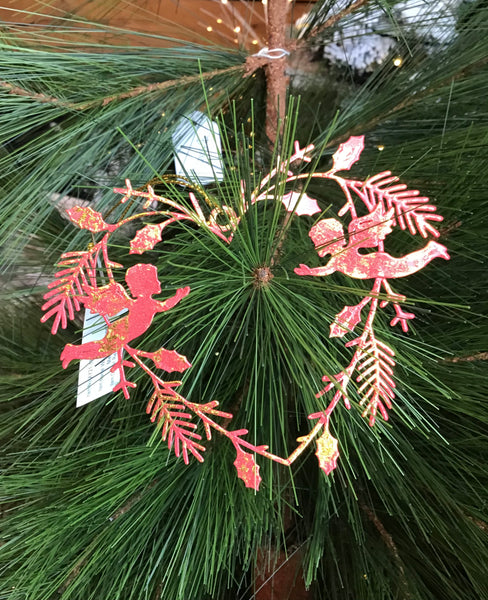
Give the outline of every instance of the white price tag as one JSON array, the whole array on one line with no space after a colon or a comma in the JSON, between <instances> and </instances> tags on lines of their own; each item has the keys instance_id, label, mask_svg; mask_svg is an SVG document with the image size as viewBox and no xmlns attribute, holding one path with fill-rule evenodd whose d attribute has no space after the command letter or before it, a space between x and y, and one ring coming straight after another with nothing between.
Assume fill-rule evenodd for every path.
<instances>
[{"instance_id":1,"label":"white price tag","mask_svg":"<svg viewBox=\"0 0 488 600\"><path fill-rule=\"evenodd\" d=\"M223 167L220 135L217 123L210 120L205 114L198 111L195 111L180 121L172 137L174 146L176 174L181 177L193 178L205 185L216 180L223 181Z\"/></svg>"},{"instance_id":2,"label":"white price tag","mask_svg":"<svg viewBox=\"0 0 488 600\"><path fill-rule=\"evenodd\" d=\"M117 356L117 352L107 357L93 360L88 360L84 359L80 360L76 406L80 407L108 393L112 392L113 388L120 382L120 375L118 371L111 372L111 367L116 364ZM93 313L87 308L85 312L82 339L82 344L100 340L105 337L107 330L107 325L102 316L97 313ZM114 320L128 310L126 308L110 320Z\"/></svg>"}]
</instances>

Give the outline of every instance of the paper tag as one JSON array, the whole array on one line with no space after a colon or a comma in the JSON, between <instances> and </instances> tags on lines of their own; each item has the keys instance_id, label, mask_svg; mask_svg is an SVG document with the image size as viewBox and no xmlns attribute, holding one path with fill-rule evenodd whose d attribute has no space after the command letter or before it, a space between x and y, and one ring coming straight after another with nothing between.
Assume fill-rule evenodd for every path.
<instances>
[{"instance_id":1,"label":"paper tag","mask_svg":"<svg viewBox=\"0 0 488 600\"><path fill-rule=\"evenodd\" d=\"M119 383L120 379L119 371L111 372L111 367L117 362L117 352L107 357L93 360L88 360L84 359L80 360L76 406L80 407L108 393L112 392L113 388ZM86 308L84 320L82 340L82 344L100 340L106 335L107 329L107 325L103 317L97 313L93 313ZM121 315L128 311L125 308L110 320L115 320Z\"/></svg>"},{"instance_id":2,"label":"paper tag","mask_svg":"<svg viewBox=\"0 0 488 600\"><path fill-rule=\"evenodd\" d=\"M217 123L212 121L203 112L195 111L181 120L172 136L174 146L176 175L182 177L197 179L202 185L223 180L223 167L220 135Z\"/></svg>"}]
</instances>

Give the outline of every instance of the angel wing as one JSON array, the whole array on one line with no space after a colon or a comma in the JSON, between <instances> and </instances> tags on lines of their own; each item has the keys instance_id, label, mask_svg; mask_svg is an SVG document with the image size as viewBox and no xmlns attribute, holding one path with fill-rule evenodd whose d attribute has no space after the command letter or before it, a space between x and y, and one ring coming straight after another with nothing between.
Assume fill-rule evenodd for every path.
<instances>
[{"instance_id":1,"label":"angel wing","mask_svg":"<svg viewBox=\"0 0 488 600\"><path fill-rule=\"evenodd\" d=\"M82 286L87 296L81 299L86 308L103 316L112 317L116 315L125 308L128 309L134 300L130 298L121 284L113 282L105 286L96 288L89 286Z\"/></svg>"}]
</instances>

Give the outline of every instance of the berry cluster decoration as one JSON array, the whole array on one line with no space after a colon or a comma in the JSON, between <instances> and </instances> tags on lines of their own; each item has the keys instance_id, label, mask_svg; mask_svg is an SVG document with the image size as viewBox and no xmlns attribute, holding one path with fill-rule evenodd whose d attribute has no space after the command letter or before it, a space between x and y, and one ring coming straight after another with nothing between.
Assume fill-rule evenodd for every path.
<instances>
[{"instance_id":1,"label":"berry cluster decoration","mask_svg":"<svg viewBox=\"0 0 488 600\"><path fill-rule=\"evenodd\" d=\"M337 172L349 170L359 158L364 147L364 136L356 136L342 144L333 156L333 166L329 171L295 174L288 169L291 163L310 162L313 144L301 149L297 142L292 156L287 161L279 159L276 166L259 184L246 202L243 185L239 212L228 206L216 207L207 216L192 191L189 195L191 208L159 195L148 185L146 191L133 189L128 179L124 188L115 188L114 193L121 195L121 203L133 200L142 202L142 212L109 224L101 214L90 207L77 206L68 210L70 221L100 238L86 250L63 253L58 264L60 268L45 295L43 323L53 318L52 334L65 327L83 307L98 314L106 321L107 333L103 339L82 344L67 344L61 355L63 369L73 360L97 359L116 354L117 358L112 370L118 371L120 378L113 391L121 391L126 399L136 384L128 379L127 371L138 366L149 377L153 389L146 411L161 426L162 436L174 453L188 463L190 455L203 462L203 437L197 430L200 421L206 441L216 432L229 439L236 451L235 468L247 487L258 490L261 479L256 455L290 466L315 438L319 467L328 475L336 468L339 455L338 442L328 431L333 410L341 399L350 410L348 391L351 380L355 379L364 417L374 426L378 413L387 421L395 394L393 349L377 337L374 325L378 311L392 304L395 314L389 325L400 325L405 333L415 315L402 309L405 297L394 292L388 280L409 276L437 258L449 259L446 247L435 240L440 236L434 225L442 220L435 207L416 190L410 190L387 170L362 181L340 177ZM331 256L325 266L312 268L300 263L294 270L297 276L327 277L337 271L355 279L373 280L371 290L358 304L344 307L330 325L329 337L342 338L352 333L354 337L344 345L354 349L350 363L334 376L323 376L324 388L316 394L318 410L308 416L315 424L308 434L297 439L298 445L287 458L271 453L267 445L255 445L246 439L247 429L232 430L229 423L233 415L218 409L217 400L202 404L191 401L178 392L181 381L163 379L157 371L182 372L192 367L187 358L174 350L162 348L152 353L131 346L131 342L149 330L155 314L170 310L192 292L190 287L180 287L171 298L161 301L152 297L162 291L156 267L151 264L135 264L125 271L125 280L128 290L114 279L114 270L125 268L109 258L109 241L114 232L131 222L149 217L157 217L161 221L140 227L130 243L130 254L141 254L154 248L168 225L185 220L206 229L229 245L242 217L252 204L272 198L277 175L284 176L287 183L310 178L329 179L340 185L346 199L337 216L350 218L346 237L341 223L335 218L320 219L311 229L309 235L320 257ZM400 257L393 257L384 250L385 239L396 227L430 240L422 248ZM321 212L318 202L304 193L290 192L279 198L289 213L311 216ZM358 217L357 201L368 214ZM109 321L122 310L127 311L116 322ZM330 391L333 395L329 404L323 400ZM354 332L365 318L359 335ZM361 254L360 249L376 250Z\"/></svg>"}]
</instances>

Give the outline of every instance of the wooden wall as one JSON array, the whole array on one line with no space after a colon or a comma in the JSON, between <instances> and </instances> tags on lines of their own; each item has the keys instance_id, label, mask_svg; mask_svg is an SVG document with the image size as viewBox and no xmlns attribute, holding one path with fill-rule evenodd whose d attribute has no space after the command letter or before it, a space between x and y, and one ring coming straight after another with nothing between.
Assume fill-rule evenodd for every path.
<instances>
[{"instance_id":1,"label":"wooden wall","mask_svg":"<svg viewBox=\"0 0 488 600\"><path fill-rule=\"evenodd\" d=\"M5 28L19 33L35 42L42 40L47 32L57 28L56 37L63 39L75 37L67 35L67 28L76 25L67 19L75 17L86 21L83 32L75 39L82 43L90 40L102 43L113 43L139 45L173 45L153 36L165 36L199 43L238 47L257 50L265 45L265 23L267 8L260 0L223 0L121 0L3 0L0 10L0 20ZM290 9L290 23L309 10L311 2L294 0ZM99 23L109 27L148 34L144 36L125 35L118 31L96 31L88 22Z\"/></svg>"}]
</instances>

